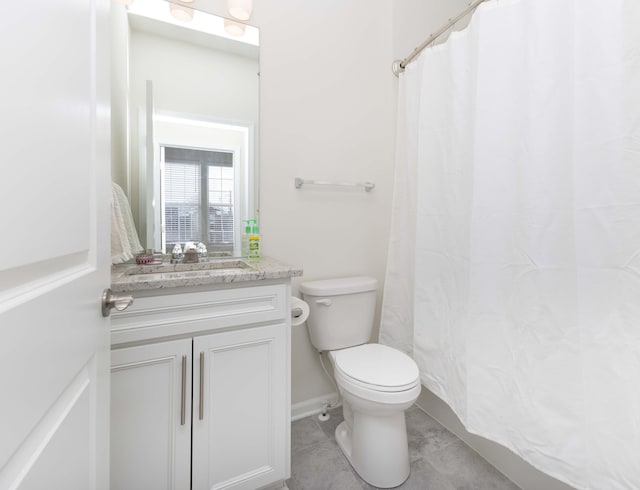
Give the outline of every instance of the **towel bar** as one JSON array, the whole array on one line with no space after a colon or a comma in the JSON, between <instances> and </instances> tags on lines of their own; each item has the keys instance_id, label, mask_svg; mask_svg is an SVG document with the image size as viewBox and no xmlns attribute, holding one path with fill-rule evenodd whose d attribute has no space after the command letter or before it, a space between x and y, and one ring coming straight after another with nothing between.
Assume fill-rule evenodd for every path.
<instances>
[{"instance_id":1,"label":"towel bar","mask_svg":"<svg viewBox=\"0 0 640 490\"><path fill-rule=\"evenodd\" d=\"M375 184L370 182L357 182L335 181L309 180L296 177L294 182L296 189L300 189L304 184L311 185L324 185L335 186L358 187L364 187L365 192L370 192L374 187L375 189Z\"/></svg>"}]
</instances>

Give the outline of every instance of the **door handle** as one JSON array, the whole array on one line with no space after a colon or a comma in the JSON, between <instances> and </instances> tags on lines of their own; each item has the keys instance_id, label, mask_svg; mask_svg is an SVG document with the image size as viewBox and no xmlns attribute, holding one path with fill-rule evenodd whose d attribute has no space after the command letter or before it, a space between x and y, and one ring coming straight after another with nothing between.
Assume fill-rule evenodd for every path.
<instances>
[{"instance_id":1,"label":"door handle","mask_svg":"<svg viewBox=\"0 0 640 490\"><path fill-rule=\"evenodd\" d=\"M118 311L123 311L124 310L133 303L133 295L125 295L113 294L110 288L106 288L103 292L102 299L102 313L103 317L107 317L111 314L111 309L115 308L117 312Z\"/></svg>"},{"instance_id":2,"label":"door handle","mask_svg":"<svg viewBox=\"0 0 640 490\"><path fill-rule=\"evenodd\" d=\"M185 425L186 403L186 384L187 362L187 356L183 354L182 358L181 387L181 425Z\"/></svg>"}]
</instances>

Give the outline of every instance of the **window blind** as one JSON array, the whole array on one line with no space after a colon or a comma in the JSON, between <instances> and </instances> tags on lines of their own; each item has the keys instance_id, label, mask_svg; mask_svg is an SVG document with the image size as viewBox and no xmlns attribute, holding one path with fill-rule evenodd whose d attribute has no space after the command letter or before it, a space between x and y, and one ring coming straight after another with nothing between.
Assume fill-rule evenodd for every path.
<instances>
[{"instance_id":1,"label":"window blind","mask_svg":"<svg viewBox=\"0 0 640 490\"><path fill-rule=\"evenodd\" d=\"M187 241L204 242L209 247L218 250L233 249L234 237L234 182L233 153L221 151L186 148L164 147L165 169L163 183L164 190L165 240L167 244L182 243Z\"/></svg>"}]
</instances>

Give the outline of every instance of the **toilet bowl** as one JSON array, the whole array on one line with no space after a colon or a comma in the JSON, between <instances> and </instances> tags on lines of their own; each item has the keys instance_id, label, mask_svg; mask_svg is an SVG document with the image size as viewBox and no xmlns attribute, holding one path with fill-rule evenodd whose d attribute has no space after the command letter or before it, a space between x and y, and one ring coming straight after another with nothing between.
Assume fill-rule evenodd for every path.
<instances>
[{"instance_id":1,"label":"toilet bowl","mask_svg":"<svg viewBox=\"0 0 640 490\"><path fill-rule=\"evenodd\" d=\"M417 399L421 390L418 369L412 359L397 350L378 344L366 344L329 353L339 390L343 398L343 410L344 420L336 429L336 439L340 448L359 475L370 484L380 488L391 488L401 485L408 477L410 472L407 436L404 413Z\"/></svg>"},{"instance_id":2,"label":"toilet bowl","mask_svg":"<svg viewBox=\"0 0 640 490\"><path fill-rule=\"evenodd\" d=\"M343 402L344 421L336 428L336 438L340 448L358 474L368 483L379 488L391 488L401 485L409 476L409 454L404 411L415 402L421 391L418 367L409 356L388 346L368 343L372 331L376 297L377 280L369 277L354 277L301 283L300 289L310 309L307 324L312 344L319 351L328 353Z\"/></svg>"}]
</instances>

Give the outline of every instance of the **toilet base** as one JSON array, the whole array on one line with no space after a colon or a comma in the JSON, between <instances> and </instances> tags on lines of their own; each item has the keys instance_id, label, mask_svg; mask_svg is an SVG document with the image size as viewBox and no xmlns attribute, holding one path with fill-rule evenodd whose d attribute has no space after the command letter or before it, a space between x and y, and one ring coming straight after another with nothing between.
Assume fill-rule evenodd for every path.
<instances>
[{"instance_id":1,"label":"toilet base","mask_svg":"<svg viewBox=\"0 0 640 490\"><path fill-rule=\"evenodd\" d=\"M401 485L408 477L410 472L407 436L404 411L392 415L378 416L354 412L350 413L351 426L346 419L336 429L335 434L338 445L356 472L369 484L379 488L392 488Z\"/></svg>"}]
</instances>

